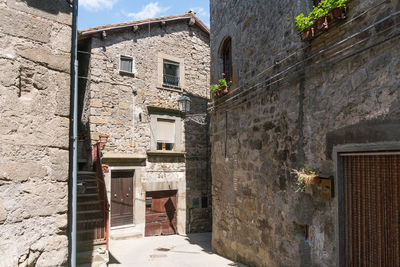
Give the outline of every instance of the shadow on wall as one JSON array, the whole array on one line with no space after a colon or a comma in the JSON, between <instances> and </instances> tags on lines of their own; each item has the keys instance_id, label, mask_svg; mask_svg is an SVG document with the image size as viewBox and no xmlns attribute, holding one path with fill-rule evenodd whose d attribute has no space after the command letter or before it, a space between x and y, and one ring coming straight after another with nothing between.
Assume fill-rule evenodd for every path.
<instances>
[{"instance_id":1,"label":"shadow on wall","mask_svg":"<svg viewBox=\"0 0 400 267\"><path fill-rule=\"evenodd\" d=\"M191 100L191 109L189 113L185 115L184 127L185 131L186 170L186 200L188 209L187 212L187 233L206 232L210 232L212 227L211 204L211 184L210 159L209 123L207 108L209 99L204 97L188 93Z\"/></svg>"},{"instance_id":2,"label":"shadow on wall","mask_svg":"<svg viewBox=\"0 0 400 267\"><path fill-rule=\"evenodd\" d=\"M31 8L39 9L48 13L54 14L56 15L60 13L70 14L72 12L72 8L71 8L69 3L65 0L54 0L48 1L28 0L22 0L20 1L24 2ZM17 0L12 0L15 1Z\"/></svg>"}]
</instances>

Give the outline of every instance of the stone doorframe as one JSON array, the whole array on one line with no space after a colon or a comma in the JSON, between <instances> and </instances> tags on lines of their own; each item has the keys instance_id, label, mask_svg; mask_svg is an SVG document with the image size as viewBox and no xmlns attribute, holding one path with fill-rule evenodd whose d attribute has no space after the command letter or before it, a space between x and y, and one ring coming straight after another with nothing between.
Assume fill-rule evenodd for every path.
<instances>
[{"instance_id":1,"label":"stone doorframe","mask_svg":"<svg viewBox=\"0 0 400 267\"><path fill-rule=\"evenodd\" d=\"M114 166L110 165L108 172L104 174L105 183L106 183L108 201L109 200L111 204L111 175L113 171L133 171L133 190L134 194L133 205L133 221L134 225L129 225L114 227L111 226L110 230L122 228L126 228L136 226L140 215L135 211L140 210L141 205L144 206L144 198L143 201L137 193L137 188L142 187L136 183L140 183L141 179L140 179L143 166ZM109 217L111 221L111 211L112 207L110 207Z\"/></svg>"},{"instance_id":2,"label":"stone doorframe","mask_svg":"<svg viewBox=\"0 0 400 267\"><path fill-rule=\"evenodd\" d=\"M118 227L114 227L110 228L110 231L123 228L134 228L134 232L140 232L144 237L145 229L145 213L146 206L145 202L146 196L146 192L149 191L177 190L177 234L182 235L186 235L186 178L178 181L152 182L143 183L142 179L147 167L138 165L125 166L121 166L117 163L109 163L109 172L104 174L108 199L111 200L111 175L112 171L121 171L125 170L134 171L133 184L134 197L133 204L133 219L134 225L129 226L129 225ZM111 218L111 208L108 216Z\"/></svg>"},{"instance_id":3,"label":"stone doorframe","mask_svg":"<svg viewBox=\"0 0 400 267\"><path fill-rule=\"evenodd\" d=\"M338 145L333 148L332 154L332 158L334 162L335 170L334 178L335 198L335 204L337 208L335 208L335 214L337 221L335 225L336 247L338 248L336 257L337 261L337 266L343 266L344 260L343 250L344 246L344 231L343 227L344 223L343 208L343 193L342 168L340 160L340 153L352 152L359 153L385 151L386 153L390 153L390 151L400 150L400 142L381 142L377 143L351 144L342 145Z\"/></svg>"}]
</instances>

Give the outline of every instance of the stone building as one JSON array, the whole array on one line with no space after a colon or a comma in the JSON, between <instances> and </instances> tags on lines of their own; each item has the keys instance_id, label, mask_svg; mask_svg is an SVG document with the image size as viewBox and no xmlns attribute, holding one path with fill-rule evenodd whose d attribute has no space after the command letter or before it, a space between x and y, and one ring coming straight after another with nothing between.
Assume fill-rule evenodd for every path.
<instances>
[{"instance_id":1,"label":"stone building","mask_svg":"<svg viewBox=\"0 0 400 267\"><path fill-rule=\"evenodd\" d=\"M298 14L310 12L315 1L308 0L284 1L257 1L211 0L211 82L215 83L223 72L232 77L233 83L227 96L213 99L210 109L211 123L210 129L213 206L213 247L216 252L252 266L351 266L399 266L399 193L400 103L400 80L399 1L352 0L348 4L346 19L330 21L328 31L319 31L311 41L304 41L294 27L294 19ZM297 176L292 172L306 166L318 174L317 185L307 185L305 192L297 192Z\"/></svg>"},{"instance_id":2,"label":"stone building","mask_svg":"<svg viewBox=\"0 0 400 267\"><path fill-rule=\"evenodd\" d=\"M1 0L0 5L0 115L1 122L0 134L0 266L61 266L67 264L68 248L67 221L68 201L68 188L69 108L71 23L72 9L65 0L42 1Z\"/></svg>"},{"instance_id":3,"label":"stone building","mask_svg":"<svg viewBox=\"0 0 400 267\"><path fill-rule=\"evenodd\" d=\"M107 140L102 150L102 159L107 195L111 206L109 216L110 230L110 238L114 239L138 236L211 231L211 181L209 167L209 146L207 108L209 100L209 67L210 63L209 30L192 12L186 14L117 24L106 25L83 30L79 32L80 96L80 106L81 118L80 131L88 152L99 141L103 144ZM178 101L185 91L192 101L190 112L184 113L179 110ZM85 159L91 156L82 152L80 161L85 165Z\"/></svg>"}]
</instances>

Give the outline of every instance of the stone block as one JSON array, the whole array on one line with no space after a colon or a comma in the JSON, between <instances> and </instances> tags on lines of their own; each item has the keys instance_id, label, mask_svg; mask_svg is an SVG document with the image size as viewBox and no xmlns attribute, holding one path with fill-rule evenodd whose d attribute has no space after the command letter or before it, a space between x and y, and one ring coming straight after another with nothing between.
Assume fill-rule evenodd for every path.
<instances>
[{"instance_id":1,"label":"stone block","mask_svg":"<svg viewBox=\"0 0 400 267\"><path fill-rule=\"evenodd\" d=\"M35 162L23 162L19 163L15 162L7 162L3 163L0 163L0 180L6 180L15 182L19 182L26 181L29 179L42 179L47 176L47 169L41 163Z\"/></svg>"},{"instance_id":2,"label":"stone block","mask_svg":"<svg viewBox=\"0 0 400 267\"><path fill-rule=\"evenodd\" d=\"M93 98L91 99L90 100L90 106L93 107L101 107L103 106L102 101L102 99L97 98Z\"/></svg>"},{"instance_id":3,"label":"stone block","mask_svg":"<svg viewBox=\"0 0 400 267\"><path fill-rule=\"evenodd\" d=\"M45 48L28 48L19 50L19 55L27 59L52 69L65 72L69 72L70 67L69 65L70 61L69 54L57 54Z\"/></svg>"},{"instance_id":4,"label":"stone block","mask_svg":"<svg viewBox=\"0 0 400 267\"><path fill-rule=\"evenodd\" d=\"M18 12L8 9L0 9L0 32L12 35L18 37L27 38L32 40L41 42L45 43L49 42L50 38L51 25L46 21L39 20L33 16Z\"/></svg>"},{"instance_id":5,"label":"stone block","mask_svg":"<svg viewBox=\"0 0 400 267\"><path fill-rule=\"evenodd\" d=\"M90 122L94 124L106 124L107 122L108 121L100 117L96 116L91 116L90 118Z\"/></svg>"},{"instance_id":6,"label":"stone block","mask_svg":"<svg viewBox=\"0 0 400 267\"><path fill-rule=\"evenodd\" d=\"M71 17L72 13L72 9L66 1L60 0L53 0L49 2L45 2L32 0L6 0L9 7L15 10L17 10L36 16L45 18L51 21L56 21L64 24L71 25L72 23Z\"/></svg>"},{"instance_id":7,"label":"stone block","mask_svg":"<svg viewBox=\"0 0 400 267\"><path fill-rule=\"evenodd\" d=\"M18 85L19 70L20 68L19 63L12 60L4 59L0 59L0 74L1 72L0 79L0 84L5 87L14 86Z\"/></svg>"},{"instance_id":8,"label":"stone block","mask_svg":"<svg viewBox=\"0 0 400 267\"><path fill-rule=\"evenodd\" d=\"M3 202L0 198L0 224L2 224L6 221L8 214L3 204Z\"/></svg>"}]
</instances>

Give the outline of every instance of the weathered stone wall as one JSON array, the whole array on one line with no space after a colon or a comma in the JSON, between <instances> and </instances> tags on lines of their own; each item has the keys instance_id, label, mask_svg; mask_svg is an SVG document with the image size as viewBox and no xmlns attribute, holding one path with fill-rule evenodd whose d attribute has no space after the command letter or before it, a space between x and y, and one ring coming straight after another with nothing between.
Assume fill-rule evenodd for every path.
<instances>
[{"instance_id":1,"label":"weathered stone wall","mask_svg":"<svg viewBox=\"0 0 400 267\"><path fill-rule=\"evenodd\" d=\"M84 118L88 117L88 126L92 143L98 139L99 134L108 134L109 138L104 152L114 152L146 156L147 151L154 150L151 145L154 134L151 129L151 119L148 106L178 110L178 98L182 95L181 91L162 87L159 82L160 76L159 61L163 55L177 58L184 63L184 80L182 89L187 92L193 100L191 114L201 114L200 119L205 120L209 98L209 68L210 62L209 35L201 30L197 26L189 27L187 21L169 21L164 28L157 24L153 24L140 27L137 32L133 32L131 28L119 31L107 31L107 36L103 41L98 34L91 38L90 73L89 99L84 100L89 104L88 114L83 114ZM181 143L187 155L186 160L182 157L180 169L175 171L175 167L167 156L147 159L145 171L141 173L143 181L148 183L159 182L186 181L184 200L191 209L192 197L211 196L210 174L207 170L208 164L208 140L207 123L201 124L195 123L187 117L181 119L183 122ZM119 55L131 56L135 61L136 75L124 75L119 73ZM196 220L198 225L190 226L193 231L211 230L211 210L206 208L206 221ZM185 210L186 232L189 226L189 214ZM199 212L205 213L203 209L198 208ZM175 115L180 118L181 114Z\"/></svg>"},{"instance_id":2,"label":"weathered stone wall","mask_svg":"<svg viewBox=\"0 0 400 267\"><path fill-rule=\"evenodd\" d=\"M68 186L69 106L69 81L71 30L71 8L65 0L47 1L37 1L1 0L0 8L0 132L0 266L57 266L66 265L68 252L67 221L68 197Z\"/></svg>"},{"instance_id":3,"label":"weathered stone wall","mask_svg":"<svg viewBox=\"0 0 400 267\"><path fill-rule=\"evenodd\" d=\"M214 102L215 108L211 115L211 165L213 184L213 249L217 252L253 266L338 266L338 213L337 192L332 200L323 199L320 187L314 187L306 193L297 192L296 178L290 171L308 165L325 177L336 176L332 150L336 145L352 143L360 144L400 141L399 125L400 44L398 36L399 15L389 16L400 9L398 1L383 2L354 0L350 2L347 20L331 25L329 31L322 34L310 43L302 42L293 25L295 16L310 9L313 1L257 1L211 0L211 82L216 82L222 69L219 48L222 40L229 35L232 39L234 86L229 95ZM310 225L311 240L306 241L302 225Z\"/></svg>"}]
</instances>

